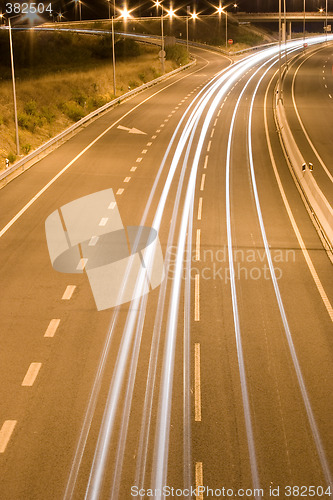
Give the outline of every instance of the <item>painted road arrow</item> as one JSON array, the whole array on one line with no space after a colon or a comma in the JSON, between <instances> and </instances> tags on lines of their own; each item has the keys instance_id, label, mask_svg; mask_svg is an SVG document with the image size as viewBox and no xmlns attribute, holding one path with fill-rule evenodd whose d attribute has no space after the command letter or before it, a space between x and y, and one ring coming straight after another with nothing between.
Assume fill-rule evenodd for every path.
<instances>
[{"instance_id":1,"label":"painted road arrow","mask_svg":"<svg viewBox=\"0 0 333 500\"><path fill-rule=\"evenodd\" d=\"M134 134L142 134L146 135L146 133L135 128L129 128L119 125L117 128L121 130L124 130L129 132L127 133Z\"/></svg>"}]
</instances>

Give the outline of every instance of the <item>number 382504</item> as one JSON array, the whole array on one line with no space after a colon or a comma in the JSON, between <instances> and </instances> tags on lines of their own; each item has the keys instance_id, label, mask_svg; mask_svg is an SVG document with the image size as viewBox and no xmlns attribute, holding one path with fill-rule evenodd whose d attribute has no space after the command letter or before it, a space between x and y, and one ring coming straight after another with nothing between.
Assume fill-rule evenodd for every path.
<instances>
[{"instance_id":1,"label":"number 382504","mask_svg":"<svg viewBox=\"0 0 333 500\"><path fill-rule=\"evenodd\" d=\"M51 3L47 4L41 3L23 3L21 4L17 2L15 3L6 3L6 13L11 14L42 14L45 12L52 13L52 7Z\"/></svg>"}]
</instances>

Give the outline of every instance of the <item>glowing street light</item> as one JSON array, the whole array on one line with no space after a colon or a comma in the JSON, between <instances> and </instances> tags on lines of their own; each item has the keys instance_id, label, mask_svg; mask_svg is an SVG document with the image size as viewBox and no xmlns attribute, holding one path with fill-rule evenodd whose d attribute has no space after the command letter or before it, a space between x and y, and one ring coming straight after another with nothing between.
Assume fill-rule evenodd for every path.
<instances>
[{"instance_id":1,"label":"glowing street light","mask_svg":"<svg viewBox=\"0 0 333 500\"><path fill-rule=\"evenodd\" d=\"M128 10L126 6L124 8L120 10L120 18L123 18L125 22L128 19L134 17L132 16L131 15L131 11Z\"/></svg>"}]
</instances>

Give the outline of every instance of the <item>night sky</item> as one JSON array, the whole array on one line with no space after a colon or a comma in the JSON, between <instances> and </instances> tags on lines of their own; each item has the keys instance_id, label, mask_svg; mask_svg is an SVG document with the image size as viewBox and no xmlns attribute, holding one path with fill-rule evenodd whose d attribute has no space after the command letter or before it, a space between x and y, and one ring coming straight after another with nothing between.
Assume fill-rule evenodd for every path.
<instances>
[{"instance_id":1,"label":"night sky","mask_svg":"<svg viewBox=\"0 0 333 500\"><path fill-rule=\"evenodd\" d=\"M257 12L278 11L279 0L236 0L239 11ZM108 8L107 0L82 0L82 17L86 19L101 18L108 16ZM168 6L172 3L174 7L178 7L190 5L191 9L194 7L208 14L212 12L213 6L218 4L220 0L163 0L163 5ZM150 15L153 0L115 0L117 7L122 8L126 2L130 9L140 5L140 8L136 10L137 15L145 16ZM59 12L59 10L66 14L67 19L73 18L74 12L73 6L75 2L68 0L39 0L47 5L51 1L54 12ZM325 8L326 0L306 0L306 10L311 11L317 11L320 7ZM287 8L288 11L303 11L303 0L286 0ZM0 0L0 10L5 13L5 5L10 0ZM234 0L222 0L222 5L230 4L230 10L233 11L232 7ZM333 0L328 0L328 10L333 11ZM10 2L14 4L15 0ZM111 0L112 5L114 0ZM38 4L38 0L35 0Z\"/></svg>"}]
</instances>

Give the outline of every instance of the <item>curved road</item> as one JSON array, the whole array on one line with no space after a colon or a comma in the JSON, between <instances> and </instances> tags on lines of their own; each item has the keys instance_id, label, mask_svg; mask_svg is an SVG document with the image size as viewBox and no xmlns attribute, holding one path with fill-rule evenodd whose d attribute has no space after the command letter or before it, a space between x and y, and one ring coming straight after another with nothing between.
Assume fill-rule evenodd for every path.
<instances>
[{"instance_id":1,"label":"curved road","mask_svg":"<svg viewBox=\"0 0 333 500\"><path fill-rule=\"evenodd\" d=\"M182 489L181 498L216 498L219 494L189 490L201 485L214 489L229 488L229 497L238 497L247 489L247 499L269 497L271 488L280 488L279 498L287 498L291 487L313 487L316 497L332 498L333 436L331 421L333 410L332 266L299 196L281 152L272 112L273 93L277 67L275 48L230 65L228 60L208 51L196 50L197 67L142 93L99 118L0 191L1 298L0 311L1 337L0 499L94 499L165 498L164 486ZM61 206L80 197L112 187L124 226L152 225L158 232L165 261L166 279L148 294L113 309L97 311L86 274L60 274L52 269L45 239L44 219ZM128 134L133 127L144 134Z\"/></svg>"}]
</instances>

